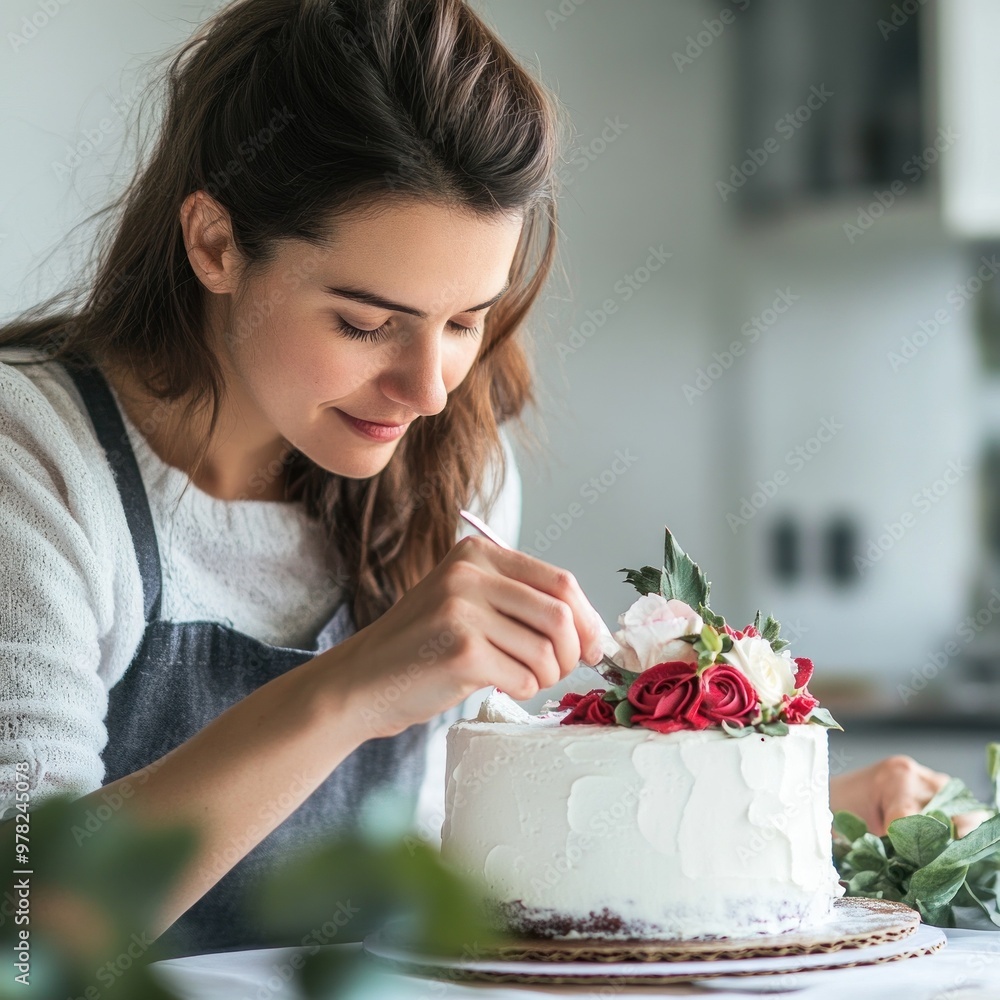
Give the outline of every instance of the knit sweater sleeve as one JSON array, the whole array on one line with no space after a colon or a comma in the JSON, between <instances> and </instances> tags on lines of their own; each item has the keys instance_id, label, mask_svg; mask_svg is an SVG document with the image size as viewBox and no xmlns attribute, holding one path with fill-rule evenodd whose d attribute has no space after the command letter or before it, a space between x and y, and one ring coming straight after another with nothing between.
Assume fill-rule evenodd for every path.
<instances>
[{"instance_id":1,"label":"knit sweater sleeve","mask_svg":"<svg viewBox=\"0 0 1000 1000\"><path fill-rule=\"evenodd\" d=\"M14 365L0 364L0 817L11 815L18 764L27 765L30 809L55 794L83 795L101 786L105 774L100 754L106 742L107 697L122 617L134 617L137 609L115 600L124 560L135 560L116 535L113 507L118 498L109 468L87 449L93 430L56 380L42 378L42 387Z\"/></svg>"}]
</instances>

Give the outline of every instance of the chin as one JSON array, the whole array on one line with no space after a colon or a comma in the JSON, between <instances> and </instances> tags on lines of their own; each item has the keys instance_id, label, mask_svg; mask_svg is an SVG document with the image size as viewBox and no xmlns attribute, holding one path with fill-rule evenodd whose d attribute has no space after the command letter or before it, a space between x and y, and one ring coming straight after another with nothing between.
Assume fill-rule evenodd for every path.
<instances>
[{"instance_id":1,"label":"chin","mask_svg":"<svg viewBox=\"0 0 1000 1000\"><path fill-rule=\"evenodd\" d=\"M378 474L385 469L395 452L395 447L382 447L374 446L367 455L361 451L346 457L343 453L338 455L336 460L330 464L320 463L329 471L344 478L359 479L366 479Z\"/></svg>"}]
</instances>

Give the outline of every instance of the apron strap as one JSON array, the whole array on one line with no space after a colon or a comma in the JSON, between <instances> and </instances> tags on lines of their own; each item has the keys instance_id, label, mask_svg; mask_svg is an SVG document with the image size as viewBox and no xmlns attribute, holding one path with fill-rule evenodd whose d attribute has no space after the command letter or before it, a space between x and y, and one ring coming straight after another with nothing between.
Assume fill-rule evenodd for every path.
<instances>
[{"instance_id":1,"label":"apron strap","mask_svg":"<svg viewBox=\"0 0 1000 1000\"><path fill-rule=\"evenodd\" d=\"M159 618L161 605L161 565L157 541L147 495L136 459L119 409L105 379L97 367L89 363L84 368L71 363L64 365L80 392L112 469L131 534L143 585L145 621L150 622Z\"/></svg>"}]
</instances>

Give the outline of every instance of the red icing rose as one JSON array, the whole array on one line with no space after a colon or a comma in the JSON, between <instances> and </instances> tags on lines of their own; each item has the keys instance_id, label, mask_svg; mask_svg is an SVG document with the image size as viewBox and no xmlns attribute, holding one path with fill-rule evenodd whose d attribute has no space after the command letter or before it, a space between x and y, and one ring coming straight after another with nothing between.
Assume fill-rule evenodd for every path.
<instances>
[{"instance_id":1,"label":"red icing rose","mask_svg":"<svg viewBox=\"0 0 1000 1000\"><path fill-rule=\"evenodd\" d=\"M671 661L653 666L642 673L629 688L627 696L635 711L631 720L633 725L640 725L661 733L668 733L684 729L705 729L710 721L700 713L704 687L693 663L681 661Z\"/></svg>"},{"instance_id":2,"label":"red icing rose","mask_svg":"<svg viewBox=\"0 0 1000 1000\"><path fill-rule=\"evenodd\" d=\"M702 716L712 723L720 724L724 721L746 724L759 712L759 699L753 686L742 672L725 663L719 663L705 670L701 676L703 695L700 710Z\"/></svg>"},{"instance_id":3,"label":"red icing rose","mask_svg":"<svg viewBox=\"0 0 1000 1000\"><path fill-rule=\"evenodd\" d=\"M603 699L604 689L595 689L585 694L567 693L560 701L558 709L571 708L570 712L561 720L561 724L584 724L615 725L615 709L613 704Z\"/></svg>"},{"instance_id":4,"label":"red icing rose","mask_svg":"<svg viewBox=\"0 0 1000 1000\"><path fill-rule=\"evenodd\" d=\"M785 695L782 702L782 713L788 724L800 724L808 721L808 716L819 703L806 689L791 699Z\"/></svg>"},{"instance_id":5,"label":"red icing rose","mask_svg":"<svg viewBox=\"0 0 1000 1000\"><path fill-rule=\"evenodd\" d=\"M794 685L796 689L801 689L805 688L812 676L814 669L813 663L810 659L803 657L797 657L793 659L798 668L794 680Z\"/></svg>"},{"instance_id":6,"label":"red icing rose","mask_svg":"<svg viewBox=\"0 0 1000 1000\"><path fill-rule=\"evenodd\" d=\"M723 627L725 632L733 639L741 639L745 637L759 637L760 634L752 624L748 624L742 631L734 630L727 623Z\"/></svg>"}]
</instances>

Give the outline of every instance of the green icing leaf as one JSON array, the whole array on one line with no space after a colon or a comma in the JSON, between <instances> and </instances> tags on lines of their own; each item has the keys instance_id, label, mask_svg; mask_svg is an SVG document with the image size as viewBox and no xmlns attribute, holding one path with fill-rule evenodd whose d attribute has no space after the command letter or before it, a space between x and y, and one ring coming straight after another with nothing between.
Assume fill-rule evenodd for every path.
<instances>
[{"instance_id":1,"label":"green icing leaf","mask_svg":"<svg viewBox=\"0 0 1000 1000\"><path fill-rule=\"evenodd\" d=\"M789 730L788 726L785 722L779 721L763 722L756 727L758 732L768 735L775 736L784 736L788 734Z\"/></svg>"},{"instance_id":2,"label":"green icing leaf","mask_svg":"<svg viewBox=\"0 0 1000 1000\"><path fill-rule=\"evenodd\" d=\"M651 593L658 594L661 590L661 580L662 570L655 567L645 566L638 570L623 568L618 571L627 573L625 583L630 583L644 596Z\"/></svg>"},{"instance_id":3,"label":"green icing leaf","mask_svg":"<svg viewBox=\"0 0 1000 1000\"><path fill-rule=\"evenodd\" d=\"M698 613L706 623L711 625L720 631L724 630L725 620L721 615L717 614L707 607L704 603L700 603L696 609Z\"/></svg>"},{"instance_id":4,"label":"green icing leaf","mask_svg":"<svg viewBox=\"0 0 1000 1000\"><path fill-rule=\"evenodd\" d=\"M693 608L708 604L710 586L699 566L690 559L679 546L670 531L665 527L664 559L660 587L660 592L664 598L681 600Z\"/></svg>"},{"instance_id":5,"label":"green icing leaf","mask_svg":"<svg viewBox=\"0 0 1000 1000\"><path fill-rule=\"evenodd\" d=\"M834 728L843 731L843 727L835 720L827 709L820 707L815 707L812 711L809 717L809 722L818 724L828 728Z\"/></svg>"},{"instance_id":6,"label":"green icing leaf","mask_svg":"<svg viewBox=\"0 0 1000 1000\"><path fill-rule=\"evenodd\" d=\"M773 649L773 642L778 639L780 631L780 624L773 616L769 614L764 623L761 633L761 637L771 643Z\"/></svg>"},{"instance_id":7,"label":"green icing leaf","mask_svg":"<svg viewBox=\"0 0 1000 1000\"><path fill-rule=\"evenodd\" d=\"M629 701L625 700L619 703L615 709L615 720L618 725L628 727L632 726L631 718L635 712L635 708Z\"/></svg>"},{"instance_id":8,"label":"green icing leaf","mask_svg":"<svg viewBox=\"0 0 1000 1000\"><path fill-rule=\"evenodd\" d=\"M753 734L755 730L752 726L747 726L737 723L731 723L727 720L724 720L721 725L725 732L732 737L740 738L748 736Z\"/></svg>"}]
</instances>

